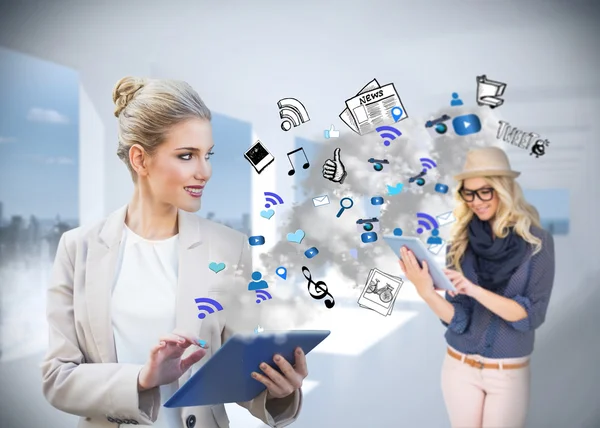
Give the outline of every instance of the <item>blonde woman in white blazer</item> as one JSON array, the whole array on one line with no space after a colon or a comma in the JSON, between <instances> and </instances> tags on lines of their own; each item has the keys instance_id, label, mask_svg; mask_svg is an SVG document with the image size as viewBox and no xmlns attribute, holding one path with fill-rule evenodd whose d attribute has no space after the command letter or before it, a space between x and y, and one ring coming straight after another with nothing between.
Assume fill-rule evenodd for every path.
<instances>
[{"instance_id":1,"label":"blonde woman in white blazer","mask_svg":"<svg viewBox=\"0 0 600 428\"><path fill-rule=\"evenodd\" d=\"M119 126L119 147L117 153L129 169L135 184L134 194L130 202L93 227L80 227L65 233L60 240L48 295L49 348L42 364L44 396L57 409L80 416L79 428L93 428L135 425L163 428L224 428L230 425L224 405L189 407L170 409L161 406L234 332L254 330L254 305L242 305L252 270L249 244L246 236L232 229L197 216L203 189L211 175L210 157L213 147L210 112L195 91L186 82L125 77L116 84L113 94ZM302 382L308 373L304 352L298 347L294 366L279 356L273 356L283 375L268 366L252 376L268 388L249 402L238 403L270 427L285 427L296 420L302 404ZM211 297L221 303L224 309L200 318L195 298ZM210 262L225 263L226 269L216 274L208 269Z\"/></svg>"}]
</instances>

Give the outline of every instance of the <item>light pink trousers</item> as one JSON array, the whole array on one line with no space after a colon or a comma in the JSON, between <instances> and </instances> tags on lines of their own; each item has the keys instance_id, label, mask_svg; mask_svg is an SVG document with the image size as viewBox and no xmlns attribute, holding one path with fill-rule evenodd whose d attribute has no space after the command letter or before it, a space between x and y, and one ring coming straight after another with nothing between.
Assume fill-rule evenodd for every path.
<instances>
[{"instance_id":1,"label":"light pink trousers","mask_svg":"<svg viewBox=\"0 0 600 428\"><path fill-rule=\"evenodd\" d=\"M524 428L529 403L530 385L530 365L523 368L513 369L480 369L464 363L446 354L442 369L441 382L444 399L452 428ZM479 361L493 363L517 364L526 361L530 357L499 359L493 359L482 357L478 355L467 355ZM463 354L453 349L456 353Z\"/></svg>"}]
</instances>

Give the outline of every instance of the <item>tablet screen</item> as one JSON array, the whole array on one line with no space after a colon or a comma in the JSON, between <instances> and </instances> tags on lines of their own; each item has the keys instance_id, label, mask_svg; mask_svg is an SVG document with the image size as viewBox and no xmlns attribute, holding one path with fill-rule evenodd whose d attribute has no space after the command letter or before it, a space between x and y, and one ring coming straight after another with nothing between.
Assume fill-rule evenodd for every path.
<instances>
[{"instance_id":1,"label":"tablet screen","mask_svg":"<svg viewBox=\"0 0 600 428\"><path fill-rule=\"evenodd\" d=\"M429 272L436 288L452 291L457 291L451 282L448 278L447 278L439 264L435 259L435 255L426 249L424 245L419 238L415 237L384 236L383 239L387 243L397 256L401 259L400 249L405 246L412 251L422 267L422 260L426 260L429 267Z\"/></svg>"}]
</instances>

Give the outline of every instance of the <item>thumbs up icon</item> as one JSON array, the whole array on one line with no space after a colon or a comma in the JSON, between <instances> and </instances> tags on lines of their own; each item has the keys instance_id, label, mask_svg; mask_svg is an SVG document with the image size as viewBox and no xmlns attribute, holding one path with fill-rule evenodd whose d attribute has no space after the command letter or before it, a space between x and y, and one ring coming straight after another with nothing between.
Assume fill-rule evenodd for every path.
<instances>
[{"instance_id":1,"label":"thumbs up icon","mask_svg":"<svg viewBox=\"0 0 600 428\"><path fill-rule=\"evenodd\" d=\"M323 177L333 182L336 182L342 184L347 174L346 170L340 158L340 148L336 148L334 151L334 159L327 159L323 166L323 170L322 173Z\"/></svg>"},{"instance_id":2,"label":"thumbs up icon","mask_svg":"<svg viewBox=\"0 0 600 428\"><path fill-rule=\"evenodd\" d=\"M325 130L324 132L324 136L326 139L333 138L338 138L340 134L340 131L335 129L334 125L332 124L329 130Z\"/></svg>"}]
</instances>

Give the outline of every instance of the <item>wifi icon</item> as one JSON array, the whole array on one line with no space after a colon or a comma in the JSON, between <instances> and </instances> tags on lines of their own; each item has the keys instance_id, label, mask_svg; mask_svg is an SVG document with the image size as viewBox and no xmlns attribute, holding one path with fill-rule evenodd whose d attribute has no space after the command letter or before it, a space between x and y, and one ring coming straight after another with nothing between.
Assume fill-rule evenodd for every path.
<instances>
[{"instance_id":1,"label":"wifi icon","mask_svg":"<svg viewBox=\"0 0 600 428\"><path fill-rule=\"evenodd\" d=\"M430 215L429 215L425 213L419 212L417 213L418 223L419 225L424 227L427 230L438 229L439 227L437 222L435 218ZM417 233L422 234L425 230L421 227L417 228Z\"/></svg>"},{"instance_id":2,"label":"wifi icon","mask_svg":"<svg viewBox=\"0 0 600 428\"><path fill-rule=\"evenodd\" d=\"M437 167L437 164L432 160L428 158L420 158L421 165L423 166L423 171L426 171L433 168Z\"/></svg>"},{"instance_id":3,"label":"wifi icon","mask_svg":"<svg viewBox=\"0 0 600 428\"><path fill-rule=\"evenodd\" d=\"M256 303L258 304L266 300L272 299L272 297L270 293L265 290L261 290L256 290L256 298L257 296Z\"/></svg>"},{"instance_id":4,"label":"wifi icon","mask_svg":"<svg viewBox=\"0 0 600 428\"><path fill-rule=\"evenodd\" d=\"M283 121L281 125L282 130L289 131L292 127L296 127L310 120L306 109L301 102L294 98L285 98L278 101L278 106L280 110L280 116Z\"/></svg>"},{"instance_id":5,"label":"wifi icon","mask_svg":"<svg viewBox=\"0 0 600 428\"><path fill-rule=\"evenodd\" d=\"M269 209L271 205L276 206L274 205L282 204L284 203L283 199L278 195L276 193L270 192L264 192L265 198L267 203L265 204L265 208Z\"/></svg>"},{"instance_id":6,"label":"wifi icon","mask_svg":"<svg viewBox=\"0 0 600 428\"><path fill-rule=\"evenodd\" d=\"M223 307L220 303L213 299L207 298L197 298L195 300L196 304L205 303L207 305L197 305L200 312L197 317L200 319L204 319L207 315L215 312L215 307L217 311L222 311Z\"/></svg>"},{"instance_id":7,"label":"wifi icon","mask_svg":"<svg viewBox=\"0 0 600 428\"><path fill-rule=\"evenodd\" d=\"M375 129L384 140L384 145L388 147L391 143L391 141L395 140L397 136L401 136L402 134L399 130L391 126L382 126ZM386 131L391 131L389 132L384 132Z\"/></svg>"}]
</instances>

